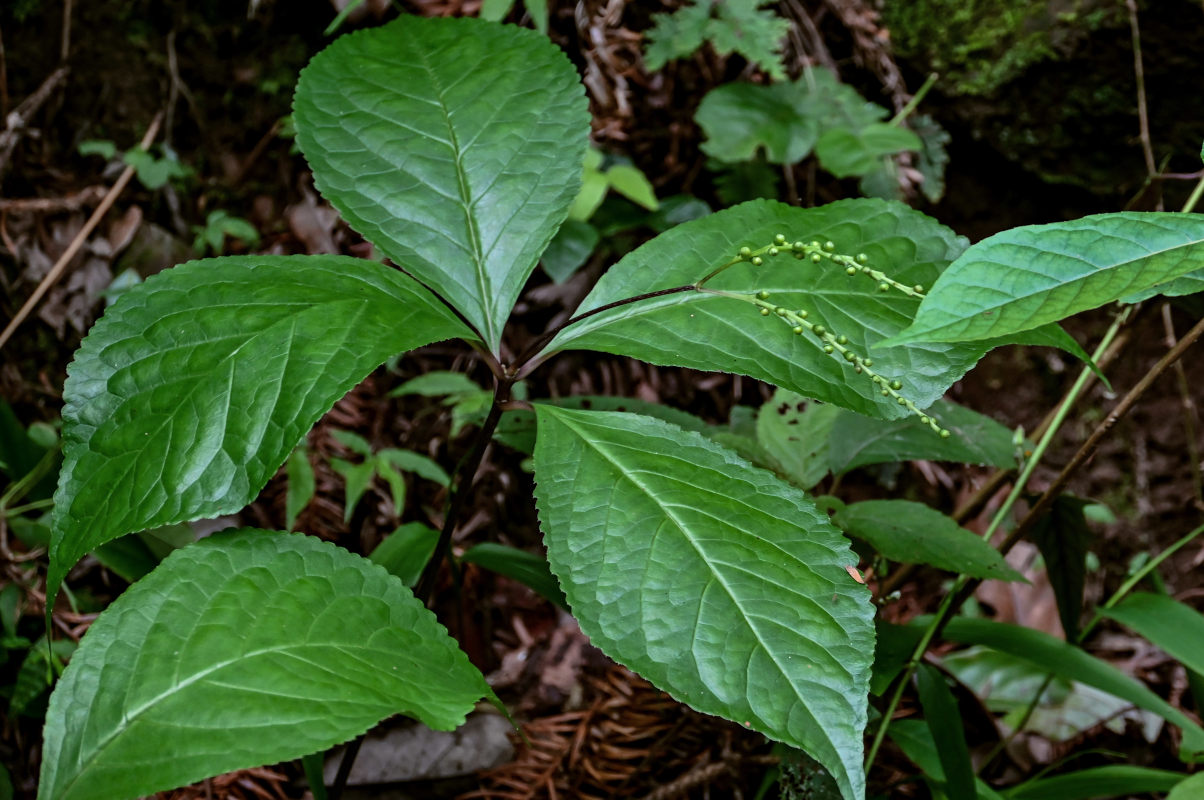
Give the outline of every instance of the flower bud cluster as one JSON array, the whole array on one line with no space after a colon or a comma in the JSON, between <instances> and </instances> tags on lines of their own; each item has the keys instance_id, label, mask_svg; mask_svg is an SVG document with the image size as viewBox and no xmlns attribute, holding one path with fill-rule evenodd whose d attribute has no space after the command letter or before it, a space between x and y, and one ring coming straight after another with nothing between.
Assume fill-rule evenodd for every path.
<instances>
[{"instance_id":1,"label":"flower bud cluster","mask_svg":"<svg viewBox=\"0 0 1204 800\"><path fill-rule=\"evenodd\" d=\"M793 333L800 336L807 334L814 336L823 351L847 362L856 374L865 374L884 398L891 399L915 415L942 438L949 438L950 432L901 393L903 386L902 380L885 378L874 370L872 359L862 357L848 348L848 337L834 333L810 319L809 311L788 309L770 301L770 292L761 291L751 295L703 288L703 284L729 267L746 261L753 266L761 266L766 260L789 252L796 259L818 264L826 261L843 267L848 276L864 275L877 282L879 291L888 292L893 289L911 297L924 298L923 285L907 286L868 266L868 257L863 252L853 256L836 253L836 245L830 241L790 241L782 234L777 234L772 244L755 250L749 247L741 247L735 258L709 274L695 285L697 289L753 303L758 307L762 316L775 316L790 326Z\"/></svg>"}]
</instances>

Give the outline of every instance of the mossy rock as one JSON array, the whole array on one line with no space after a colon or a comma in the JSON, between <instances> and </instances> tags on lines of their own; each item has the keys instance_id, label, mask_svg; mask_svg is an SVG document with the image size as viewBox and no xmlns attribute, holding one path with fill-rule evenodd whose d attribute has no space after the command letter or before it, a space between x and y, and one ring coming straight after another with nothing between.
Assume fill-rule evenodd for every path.
<instances>
[{"instance_id":1,"label":"mossy rock","mask_svg":"<svg viewBox=\"0 0 1204 800\"><path fill-rule=\"evenodd\" d=\"M883 9L883 21L890 32L896 52L909 61L921 62L944 77L956 95L989 96L1033 65L1069 55L1098 29L1128 25L1124 5L1114 0L958 0L886 0Z\"/></svg>"},{"instance_id":2,"label":"mossy rock","mask_svg":"<svg viewBox=\"0 0 1204 800\"><path fill-rule=\"evenodd\" d=\"M886 0L882 16L900 60L919 70L937 72L941 77L926 107L939 118L964 125L972 136L988 143L1005 157L1046 181L1081 186L1103 194L1126 196L1140 188L1147 176L1138 133L1137 105L1129 17L1124 3L1117 0ZM1199 19L1200 6L1188 0L1161 0L1141 6L1140 21L1151 134L1156 160L1169 171L1191 172L1198 168L1199 143L1204 136L1204 107L1188 100L1198 96L1198 77L1204 70L1204 25L1184 25L1185 18Z\"/></svg>"}]
</instances>

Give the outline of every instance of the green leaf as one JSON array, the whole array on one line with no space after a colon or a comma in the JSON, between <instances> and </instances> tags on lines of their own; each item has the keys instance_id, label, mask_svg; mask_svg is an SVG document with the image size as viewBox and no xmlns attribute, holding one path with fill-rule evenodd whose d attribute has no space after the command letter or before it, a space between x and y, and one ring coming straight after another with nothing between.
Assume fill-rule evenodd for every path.
<instances>
[{"instance_id":1,"label":"green leaf","mask_svg":"<svg viewBox=\"0 0 1204 800\"><path fill-rule=\"evenodd\" d=\"M1010 468L1015 465L1013 432L988 417L946 400L939 400L927 410L952 435L947 438L933 436L930 428L913 417L897 420L878 420L848 412L842 413L833 424L828 452L832 471L838 474L869 464L914 460L950 461Z\"/></svg>"},{"instance_id":2,"label":"green leaf","mask_svg":"<svg viewBox=\"0 0 1204 800\"><path fill-rule=\"evenodd\" d=\"M294 527L297 518L313 498L316 490L315 475L312 465L309 460L307 448L303 445L294 449L286 461L287 488L286 495L286 528L291 531Z\"/></svg>"},{"instance_id":3,"label":"green leaf","mask_svg":"<svg viewBox=\"0 0 1204 800\"><path fill-rule=\"evenodd\" d=\"M568 603L557 579L551 572L546 557L496 543L487 542L476 545L468 550L460 557L460 562L473 563L522 583L555 605L567 609Z\"/></svg>"},{"instance_id":4,"label":"green leaf","mask_svg":"<svg viewBox=\"0 0 1204 800\"><path fill-rule=\"evenodd\" d=\"M800 82L759 85L748 83L728 83L711 90L703 99L694 117L707 139L702 146L703 152L724 162L750 161L763 148L767 161L776 164L792 164L802 160L812 151L819 134L818 117L806 103L805 85Z\"/></svg>"},{"instance_id":5,"label":"green leaf","mask_svg":"<svg viewBox=\"0 0 1204 800\"><path fill-rule=\"evenodd\" d=\"M872 500L847 505L833 516L834 522L850 535L867 542L882 556L896 562L926 564L952 572L982 579L995 579L1009 581L1024 581L1023 577L1005 563L1000 553L976 535L958 525L954 520L923 504L904 500Z\"/></svg>"},{"instance_id":6,"label":"green leaf","mask_svg":"<svg viewBox=\"0 0 1204 800\"><path fill-rule=\"evenodd\" d=\"M316 186L352 225L392 260L450 301L479 331L489 349L497 350L503 325L523 285L576 195L589 127L586 99L576 69L553 43L534 31L471 19L432 19L404 16L387 25L343 36L315 57L301 73L294 106L299 143L313 171Z\"/></svg>"},{"instance_id":7,"label":"green leaf","mask_svg":"<svg viewBox=\"0 0 1204 800\"><path fill-rule=\"evenodd\" d=\"M948 640L965 644L976 644L1002 651L1022 660L1030 662L1058 676L1087 684L1126 700L1141 708L1156 714L1182 729L1181 757L1190 759L1204 753L1204 729L1138 682L1111 665L1092 656L1075 646L1037 630L983 619L955 618L947 626L944 635ZM926 618L917 618L917 624L926 624Z\"/></svg>"},{"instance_id":8,"label":"green leaf","mask_svg":"<svg viewBox=\"0 0 1204 800\"><path fill-rule=\"evenodd\" d=\"M545 272L558 284L565 282L584 264L600 241L600 232L593 226L586 222L569 219L560 228L541 257L541 264Z\"/></svg>"},{"instance_id":9,"label":"green leaf","mask_svg":"<svg viewBox=\"0 0 1204 800\"><path fill-rule=\"evenodd\" d=\"M575 395L556 399L544 399L539 402L563 408L588 410L630 412L659 419L686 430L706 433L709 426L703 420L689 413L666 405L630 398L595 395ZM536 422L534 412L523 409L506 411L497 427L495 438L507 446L529 455L534 452L536 437Z\"/></svg>"},{"instance_id":10,"label":"green leaf","mask_svg":"<svg viewBox=\"0 0 1204 800\"><path fill-rule=\"evenodd\" d=\"M222 532L171 554L155 572L129 589L95 620L50 699L39 795L43 800L124 800L179 786L224 772L300 757L352 738L387 716L403 712L440 731L454 729L481 696L492 694L482 678L431 613L385 570L330 544L298 534L243 530Z\"/></svg>"},{"instance_id":11,"label":"green leaf","mask_svg":"<svg viewBox=\"0 0 1204 800\"><path fill-rule=\"evenodd\" d=\"M815 143L816 155L822 167L839 178L864 175L877 168L880 157L906 151L919 150L922 145L920 139L912 132L903 128L885 123L876 123L860 129L833 128L824 132Z\"/></svg>"},{"instance_id":12,"label":"green leaf","mask_svg":"<svg viewBox=\"0 0 1204 800\"><path fill-rule=\"evenodd\" d=\"M76 643L70 639L53 641L48 648L45 635L31 645L13 683L8 713L13 716L26 713L30 707L50 686L49 678L58 676L63 670L64 661L70 658L76 649Z\"/></svg>"},{"instance_id":13,"label":"green leaf","mask_svg":"<svg viewBox=\"0 0 1204 800\"><path fill-rule=\"evenodd\" d=\"M928 778L941 785L945 784L945 775L937 747L928 726L923 721L906 719L894 722L888 730L888 735L900 748L909 759L915 763ZM1003 797L982 781L975 779L975 796L980 800L999 800ZM955 799L967 795L955 795Z\"/></svg>"},{"instance_id":14,"label":"green leaf","mask_svg":"<svg viewBox=\"0 0 1204 800\"><path fill-rule=\"evenodd\" d=\"M1204 773L1198 773L1187 778L1176 784L1167 796L1166 800L1199 800L1199 798L1204 797Z\"/></svg>"},{"instance_id":15,"label":"green leaf","mask_svg":"<svg viewBox=\"0 0 1204 800\"><path fill-rule=\"evenodd\" d=\"M1190 607L1167 596L1148 593L1134 593L1112 608L1099 608L1100 614L1124 624L1179 661L1188 669L1204 675L1204 616Z\"/></svg>"},{"instance_id":16,"label":"green leaf","mask_svg":"<svg viewBox=\"0 0 1204 800\"><path fill-rule=\"evenodd\" d=\"M152 571L161 560L151 550L142 537L137 534L130 534L102 544L91 553L104 566L128 582L133 583Z\"/></svg>"},{"instance_id":17,"label":"green leaf","mask_svg":"<svg viewBox=\"0 0 1204 800\"><path fill-rule=\"evenodd\" d=\"M1056 776L1033 779L1012 788L1007 794L1008 800L1089 800L1093 798L1111 798L1166 791L1170 790L1184 781L1185 776L1180 773L1129 765L1111 765L1085 769Z\"/></svg>"},{"instance_id":18,"label":"green leaf","mask_svg":"<svg viewBox=\"0 0 1204 800\"><path fill-rule=\"evenodd\" d=\"M891 345L924 341L963 341L997 337L1034 328L1130 295L1204 268L1204 215L1141 212L1123 212L1090 216L1078 220L1010 229L973 245L948 268L924 300L912 326L891 340Z\"/></svg>"},{"instance_id":19,"label":"green leaf","mask_svg":"<svg viewBox=\"0 0 1204 800\"><path fill-rule=\"evenodd\" d=\"M426 397L433 397L481 392L481 387L462 373L445 371L433 371L412 379L388 393L390 397L396 397L414 394Z\"/></svg>"},{"instance_id":20,"label":"green leaf","mask_svg":"<svg viewBox=\"0 0 1204 800\"><path fill-rule=\"evenodd\" d=\"M444 469L436 462L430 458L414 451L389 448L379 451L377 458L405 472L411 472L420 477L434 482L445 487L450 486L450 477Z\"/></svg>"},{"instance_id":21,"label":"green leaf","mask_svg":"<svg viewBox=\"0 0 1204 800\"><path fill-rule=\"evenodd\" d=\"M644 33L647 43L644 63L649 71L659 70L669 61L690 55L700 48L705 41L711 41L716 52L723 56L735 51L777 80L785 77L780 54L781 41L789 31L789 22L770 11L758 8L767 4L767 0L727 0L717 3L712 0L693 0L672 14L653 14L654 26Z\"/></svg>"},{"instance_id":22,"label":"green leaf","mask_svg":"<svg viewBox=\"0 0 1204 800\"><path fill-rule=\"evenodd\" d=\"M908 124L921 140L921 146L916 162L916 168L924 178L919 188L929 202L936 203L943 197L945 189L945 170L949 160L947 148L952 139L951 135L931 116L923 114L911 116L908 120Z\"/></svg>"},{"instance_id":23,"label":"green leaf","mask_svg":"<svg viewBox=\"0 0 1204 800\"><path fill-rule=\"evenodd\" d=\"M548 32L548 26L549 16L547 0L524 0L524 6L531 19L535 29L545 36Z\"/></svg>"},{"instance_id":24,"label":"green leaf","mask_svg":"<svg viewBox=\"0 0 1204 800\"><path fill-rule=\"evenodd\" d=\"M825 354L814 336L797 336L777 318L764 318L754 304L706 292L688 290L654 297L596 313L564 329L544 352L573 348L597 350L635 357L658 364L746 374L805 396L874 416L894 419L909 413L837 355ZM869 262L906 284L930 285L963 245L963 241L931 219L898 203L860 198L808 209L767 201L753 201L673 228L623 258L607 272L577 310L579 315L642 293L690 286L735 256L741 246L766 247L778 233L790 239L831 240L839 253L866 254ZM836 264L797 261L785 253L759 267L743 261L708 283L706 288L754 294L762 289L787 308L808 310L811 319L848 338L850 349L873 358L875 372L904 381L903 393L921 408L930 405L986 351L982 345L937 345L884 349L874 345L906 327L919 302L898 292L883 293L864 275L850 276Z\"/></svg>"},{"instance_id":25,"label":"green leaf","mask_svg":"<svg viewBox=\"0 0 1204 800\"><path fill-rule=\"evenodd\" d=\"M643 172L633 165L627 164L616 164L607 170L606 177L610 187L623 196L640 206L650 211L656 211L659 207L654 188Z\"/></svg>"},{"instance_id":26,"label":"green leaf","mask_svg":"<svg viewBox=\"0 0 1204 800\"><path fill-rule=\"evenodd\" d=\"M550 563L582 627L594 644L678 699L703 712L721 715L807 752L832 773L847 800L863 796L862 735L866 720L866 694L873 649L873 610L868 591L846 572L856 561L846 541L804 494L700 435L652 419L628 414L568 410L537 404L539 431L535 452L536 497Z\"/></svg>"},{"instance_id":27,"label":"green leaf","mask_svg":"<svg viewBox=\"0 0 1204 800\"><path fill-rule=\"evenodd\" d=\"M470 335L468 329L412 278L375 262L336 256L245 256L196 261L158 274L123 295L92 329L75 356L64 391L64 461L55 502L47 595L53 597L67 570L87 552L123 533L237 511L252 500L316 420L389 355L442 339Z\"/></svg>"},{"instance_id":28,"label":"green leaf","mask_svg":"<svg viewBox=\"0 0 1204 800\"><path fill-rule=\"evenodd\" d=\"M971 797L975 795L975 771L971 761L961 717L957 703L941 672L929 664L920 664L916 673L918 693L925 719L933 739L944 776L944 787L949 797Z\"/></svg>"},{"instance_id":29,"label":"green leaf","mask_svg":"<svg viewBox=\"0 0 1204 800\"><path fill-rule=\"evenodd\" d=\"M412 522L402 525L382 540L369 556L370 560L382 566L406 585L411 587L417 583L422 571L433 553L439 536L439 532L422 523Z\"/></svg>"},{"instance_id":30,"label":"green leaf","mask_svg":"<svg viewBox=\"0 0 1204 800\"><path fill-rule=\"evenodd\" d=\"M77 148L77 152L81 155L85 156L90 155L98 155L107 160L113 158L117 152L115 143L110 140L85 140L80 142Z\"/></svg>"},{"instance_id":31,"label":"green leaf","mask_svg":"<svg viewBox=\"0 0 1204 800\"><path fill-rule=\"evenodd\" d=\"M1092 538L1082 509L1091 502L1062 494L1055 499L1047 515L1040 519L1029 534L1030 540L1037 545L1044 561L1057 604L1060 620L1067 640L1073 642L1079 639L1079 624L1083 606L1087 554Z\"/></svg>"},{"instance_id":32,"label":"green leaf","mask_svg":"<svg viewBox=\"0 0 1204 800\"><path fill-rule=\"evenodd\" d=\"M344 522L349 522L360 500L371 484L377 472L377 466L374 460L370 459L358 464L339 458L332 458L330 463L333 470L343 476L345 483ZM398 509L399 515L402 509Z\"/></svg>"},{"instance_id":33,"label":"green leaf","mask_svg":"<svg viewBox=\"0 0 1204 800\"><path fill-rule=\"evenodd\" d=\"M807 404L800 395L780 389L761 407L757 415L756 428L757 441L782 476L800 488L809 489L821 480L829 471L829 436L834 422L843 412L834 406L818 404Z\"/></svg>"},{"instance_id":34,"label":"green leaf","mask_svg":"<svg viewBox=\"0 0 1204 800\"><path fill-rule=\"evenodd\" d=\"M349 430L337 429L331 430L331 436L338 442L355 453L366 457L371 456L373 452L371 444L363 437Z\"/></svg>"},{"instance_id":35,"label":"green leaf","mask_svg":"<svg viewBox=\"0 0 1204 800\"><path fill-rule=\"evenodd\" d=\"M493 22L499 22L505 18L513 8L514 0L483 0L479 13L481 19Z\"/></svg>"}]
</instances>

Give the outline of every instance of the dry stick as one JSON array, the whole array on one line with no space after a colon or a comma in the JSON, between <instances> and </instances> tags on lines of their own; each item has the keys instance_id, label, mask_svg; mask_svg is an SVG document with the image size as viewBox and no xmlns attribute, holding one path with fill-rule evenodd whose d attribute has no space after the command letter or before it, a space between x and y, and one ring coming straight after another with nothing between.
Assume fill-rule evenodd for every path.
<instances>
[{"instance_id":1,"label":"dry stick","mask_svg":"<svg viewBox=\"0 0 1204 800\"><path fill-rule=\"evenodd\" d=\"M1132 387L1117 405L1097 427L1017 526L1008 536L999 549L1004 555L1028 532L1060 494L1071 477L1084 462L1093 455L1102 439L1166 370L1179 359L1194 342L1204 334L1204 319L1202 319L1172 348L1168 351L1146 375Z\"/></svg>"},{"instance_id":2,"label":"dry stick","mask_svg":"<svg viewBox=\"0 0 1204 800\"><path fill-rule=\"evenodd\" d=\"M40 86L20 104L12 113L5 116L6 129L0 132L0 176L2 178L12 154L23 133L28 121L46 101L54 90L66 77L69 71L68 67L60 66L44 80Z\"/></svg>"},{"instance_id":3,"label":"dry stick","mask_svg":"<svg viewBox=\"0 0 1204 800\"><path fill-rule=\"evenodd\" d=\"M1191 463L1191 474L1197 507L1204 509L1204 479L1201 474L1200 454L1196 439L1196 409L1182 361L1176 361L1174 365L1180 396L1180 401L1183 414L1183 423L1188 452ZM1161 310L1167 347L1172 348L1177 344L1170 303L1162 304Z\"/></svg>"},{"instance_id":4,"label":"dry stick","mask_svg":"<svg viewBox=\"0 0 1204 800\"><path fill-rule=\"evenodd\" d=\"M951 514L951 518L960 525L976 515L998 491L1004 485L1015 476L1016 468L1001 468L992 472L974 494ZM1052 408L1031 434L1033 440L1039 439L1053 422L1071 394L1078 395L1090 388L1092 381L1097 379L1094 373L1090 373L1086 383L1079 389L1072 387ZM886 597L897 589L919 569L917 564L902 564L880 583L877 596ZM1131 337L1123 330L1096 361L1097 367L1102 373L1120 353Z\"/></svg>"},{"instance_id":5,"label":"dry stick","mask_svg":"<svg viewBox=\"0 0 1204 800\"><path fill-rule=\"evenodd\" d=\"M68 58L70 49L71 33L72 9L73 4L72 0L64 0L64 5L60 47L60 60L65 63Z\"/></svg>"},{"instance_id":6,"label":"dry stick","mask_svg":"<svg viewBox=\"0 0 1204 800\"><path fill-rule=\"evenodd\" d=\"M80 248L115 202L117 198L131 179L135 171L134 167L127 166L62 255L0 335L0 349L5 345L15 331L46 293L57 281ZM156 136L162 120L162 113L158 113L152 121L139 146L143 149L148 148Z\"/></svg>"},{"instance_id":7,"label":"dry stick","mask_svg":"<svg viewBox=\"0 0 1204 800\"><path fill-rule=\"evenodd\" d=\"M1134 73L1136 78L1140 139L1144 158L1147 169L1147 187L1157 172L1151 141L1148 120L1147 105L1137 6L1135 0L1126 0L1129 16L1134 62ZM1156 210L1160 211L1164 210L1160 192Z\"/></svg>"}]
</instances>

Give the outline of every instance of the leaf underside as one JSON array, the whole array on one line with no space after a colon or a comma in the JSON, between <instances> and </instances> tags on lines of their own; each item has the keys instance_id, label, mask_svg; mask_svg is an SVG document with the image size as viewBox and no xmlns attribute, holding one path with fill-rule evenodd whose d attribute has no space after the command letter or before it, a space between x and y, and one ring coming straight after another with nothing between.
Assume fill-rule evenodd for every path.
<instances>
[{"instance_id":1,"label":"leaf underside","mask_svg":"<svg viewBox=\"0 0 1204 800\"><path fill-rule=\"evenodd\" d=\"M690 290L644 300L597 313L564 329L546 350L589 349L630 356L654 363L748 375L808 397L881 418L898 418L909 413L838 355L825 354L814 335L797 336L777 317L762 317L752 303ZM792 241L832 240L838 253L867 255L868 263L907 285L931 285L948 263L964 249L964 241L930 218L899 203L856 198L809 210L765 200L753 201L675 227L623 258L607 272L577 310L578 315L636 295L693 284L735 256L740 247L764 248L780 233ZM747 293L768 290L771 300L791 309L807 310L811 320L848 339L850 350L872 358L876 373L903 381L902 393L922 409L932 404L987 351L987 344L923 344L885 349L874 345L909 326L920 301L897 292L880 292L875 282L863 275L850 276L838 265L796 260L785 253L756 268L747 262L735 265L705 285L710 288Z\"/></svg>"},{"instance_id":2,"label":"leaf underside","mask_svg":"<svg viewBox=\"0 0 1204 800\"><path fill-rule=\"evenodd\" d=\"M403 273L374 262L338 256L242 256L194 262L165 271L126 293L95 325L74 358L64 390L64 461L54 511L48 594L53 596L67 570L89 550L124 533L237 511L253 499L307 431L342 396L389 356L434 341L473 334L424 288Z\"/></svg>"},{"instance_id":3,"label":"leaf underside","mask_svg":"<svg viewBox=\"0 0 1204 800\"><path fill-rule=\"evenodd\" d=\"M702 436L653 419L630 414L580 411L537 405L539 432L535 452L536 497L550 563L579 622L596 646L699 711L721 715L806 751L830 771L848 800L863 796L862 737L874 636L869 592L846 572L856 561L846 540L801 492Z\"/></svg>"},{"instance_id":4,"label":"leaf underside","mask_svg":"<svg viewBox=\"0 0 1204 800\"><path fill-rule=\"evenodd\" d=\"M309 536L266 531L224 531L172 554L151 574L128 590L93 623L52 695L48 711L39 798L46 800L124 800L187 784L215 774L305 756L351 738L389 715L404 712L437 729L453 730L489 688L433 615L393 576L367 560Z\"/></svg>"},{"instance_id":5,"label":"leaf underside","mask_svg":"<svg viewBox=\"0 0 1204 800\"><path fill-rule=\"evenodd\" d=\"M348 222L400 266L440 293L474 325L490 349L498 349L501 329L525 281L566 214L580 184L589 127L588 105L576 70L558 48L537 32L470 19L432 19L404 16L390 24L344 36L316 56L301 73L294 104L299 143L313 171L316 186Z\"/></svg>"}]
</instances>

